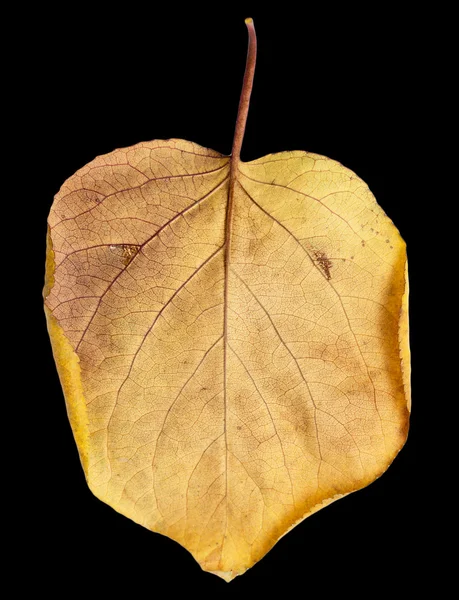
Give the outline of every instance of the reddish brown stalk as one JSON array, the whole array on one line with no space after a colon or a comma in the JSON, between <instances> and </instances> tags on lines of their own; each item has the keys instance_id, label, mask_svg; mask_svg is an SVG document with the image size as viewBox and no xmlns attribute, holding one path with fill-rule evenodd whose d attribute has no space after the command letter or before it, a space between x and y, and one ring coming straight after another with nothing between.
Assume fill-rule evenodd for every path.
<instances>
[{"instance_id":1,"label":"reddish brown stalk","mask_svg":"<svg viewBox=\"0 0 459 600\"><path fill-rule=\"evenodd\" d=\"M253 21L251 18L245 20L248 31L249 39L246 65L239 105L233 141L232 152L232 172L235 172L238 163L240 159L240 153L245 131L253 82L256 63L257 45L256 34Z\"/></svg>"}]
</instances>

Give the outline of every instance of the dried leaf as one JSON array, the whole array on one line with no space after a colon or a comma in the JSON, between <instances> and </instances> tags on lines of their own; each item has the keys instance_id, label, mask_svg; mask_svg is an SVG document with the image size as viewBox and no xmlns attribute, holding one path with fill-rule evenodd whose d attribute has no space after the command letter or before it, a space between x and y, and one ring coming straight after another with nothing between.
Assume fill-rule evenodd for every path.
<instances>
[{"instance_id":1,"label":"dried leaf","mask_svg":"<svg viewBox=\"0 0 459 600\"><path fill-rule=\"evenodd\" d=\"M404 242L363 181L332 159L306 152L283 152L244 164L239 158L254 68L254 29L249 21L251 45L232 158L183 140L153 141L98 157L66 181L56 196L49 218L45 307L53 350L88 485L97 497L145 527L168 536L185 546L203 567L229 581L253 565L294 525L329 503L372 482L385 471L403 445L408 431L409 379L406 254Z\"/></svg>"}]
</instances>

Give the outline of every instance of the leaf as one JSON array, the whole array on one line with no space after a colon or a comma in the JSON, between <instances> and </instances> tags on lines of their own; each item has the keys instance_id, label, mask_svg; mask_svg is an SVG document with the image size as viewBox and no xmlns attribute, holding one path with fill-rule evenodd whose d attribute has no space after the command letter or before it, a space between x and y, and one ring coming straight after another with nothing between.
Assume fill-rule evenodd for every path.
<instances>
[{"instance_id":1,"label":"leaf","mask_svg":"<svg viewBox=\"0 0 459 600\"><path fill-rule=\"evenodd\" d=\"M283 534L310 514L381 476L401 448L407 436L410 395L407 305L408 289L405 243L364 182L351 171L329 158L306 152L281 152L244 164L239 158L253 77L256 46L253 25L249 20L249 54L231 158L181 139L141 143L97 158L67 180L55 198L50 214L44 297L48 327L70 419L89 487L98 498L147 528L171 537L189 550L204 569L231 581L262 558Z\"/></svg>"}]
</instances>

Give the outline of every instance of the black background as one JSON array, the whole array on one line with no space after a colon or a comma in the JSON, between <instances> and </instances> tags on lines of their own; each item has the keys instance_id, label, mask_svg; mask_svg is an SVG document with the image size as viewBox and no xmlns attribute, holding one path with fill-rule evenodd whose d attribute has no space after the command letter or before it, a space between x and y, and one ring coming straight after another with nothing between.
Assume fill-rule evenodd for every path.
<instances>
[{"instance_id":1,"label":"black background","mask_svg":"<svg viewBox=\"0 0 459 600\"><path fill-rule=\"evenodd\" d=\"M417 202L405 173L414 167L407 158L415 146L412 104L417 81L418 43L409 37L410 21L379 5L370 13L332 12L330 8L288 8L243 10L217 5L210 11L183 13L177 5L146 10L127 2L122 8L108 7L103 11L79 7L65 14L37 12L40 25L30 41L27 69L31 96L29 145L35 144L34 163L40 174L30 211L36 236L36 270L32 270L36 355L41 358L36 429L39 433L31 466L37 478L33 517L27 516L27 536L22 559L33 566L36 590L66 595L68 591L98 590L105 595L127 591L132 599L150 597L166 586L168 593L263 593L280 589L309 594L320 588L325 597L390 590L398 594L407 582L407 559L422 556L424 530L418 526L421 510L417 496L421 472L422 435L420 421L428 391L418 383L420 364L420 237L413 218ZM370 486L335 503L305 521L284 537L260 563L230 584L202 571L189 553L173 541L143 529L96 499L86 486L70 427L46 332L40 297L44 270L46 219L54 195L65 180L95 156L145 140L178 137L229 154L245 61L247 39L244 17L253 16L258 36L258 65L242 156L245 161L283 150L308 150L335 158L365 180L408 244L411 286L410 304L414 411L408 442L387 473Z\"/></svg>"}]
</instances>

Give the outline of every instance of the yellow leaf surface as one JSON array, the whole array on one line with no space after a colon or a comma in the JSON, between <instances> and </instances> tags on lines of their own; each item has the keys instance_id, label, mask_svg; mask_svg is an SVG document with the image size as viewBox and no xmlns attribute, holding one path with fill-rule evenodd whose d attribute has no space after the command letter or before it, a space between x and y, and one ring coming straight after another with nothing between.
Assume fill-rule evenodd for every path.
<instances>
[{"instance_id":1,"label":"yellow leaf surface","mask_svg":"<svg viewBox=\"0 0 459 600\"><path fill-rule=\"evenodd\" d=\"M406 256L404 242L363 181L336 161L308 152L285 152L244 163L183 140L159 140L116 151L96 159L67 180L56 196L49 218L45 307L53 350L88 485L96 496L129 518L184 545L204 569L230 580L252 566L295 524L329 503L372 482L385 471L403 445L408 431L409 375Z\"/></svg>"}]
</instances>

